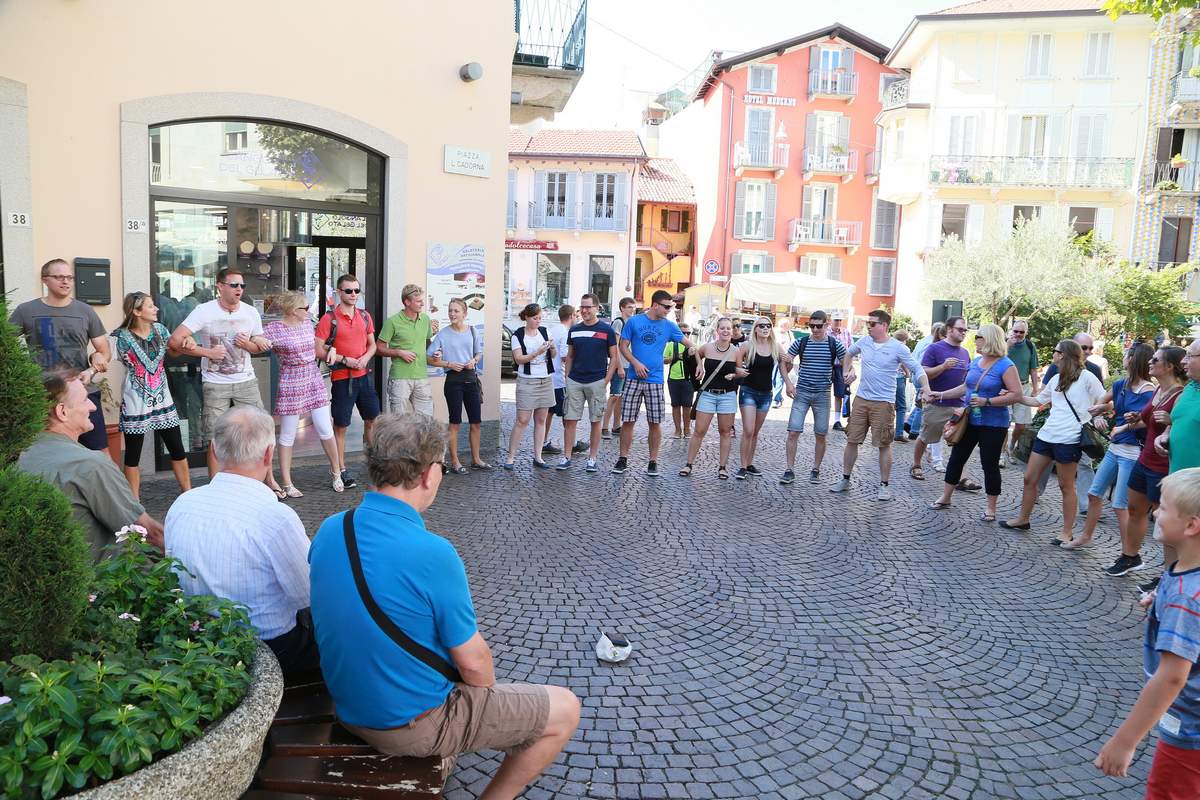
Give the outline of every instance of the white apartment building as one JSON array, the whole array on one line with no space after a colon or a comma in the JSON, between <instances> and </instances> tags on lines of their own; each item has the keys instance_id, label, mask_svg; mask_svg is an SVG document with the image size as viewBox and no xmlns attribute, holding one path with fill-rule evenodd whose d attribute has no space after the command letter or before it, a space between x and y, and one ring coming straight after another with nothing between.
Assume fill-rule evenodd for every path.
<instances>
[{"instance_id":1,"label":"white apartment building","mask_svg":"<svg viewBox=\"0 0 1200 800\"><path fill-rule=\"evenodd\" d=\"M881 156L878 197L904 205L898 252L896 306L920 321L930 320L932 295L924 285L924 255L953 233L968 243L979 241L990 226L1009 230L1017 217L1049 216L1111 241L1122 256L1128 256L1137 195L1136 185L1144 143L1150 46L1155 23L1147 16L1124 16L1114 22L1101 12L1099 0L981 0L914 18L884 63L910 75L887 88L879 117ZM954 299L951 286L936 299Z\"/></svg>"}]
</instances>

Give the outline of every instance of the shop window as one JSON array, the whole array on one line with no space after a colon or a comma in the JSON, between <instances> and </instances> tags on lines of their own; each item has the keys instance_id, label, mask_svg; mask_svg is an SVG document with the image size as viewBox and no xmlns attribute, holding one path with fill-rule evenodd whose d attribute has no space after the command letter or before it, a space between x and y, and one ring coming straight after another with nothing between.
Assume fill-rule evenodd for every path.
<instances>
[{"instance_id":1,"label":"shop window","mask_svg":"<svg viewBox=\"0 0 1200 800\"><path fill-rule=\"evenodd\" d=\"M612 308L612 292L615 257L607 255L591 255L589 259L588 291L598 297L600 305L599 316L608 317Z\"/></svg>"},{"instance_id":2,"label":"shop window","mask_svg":"<svg viewBox=\"0 0 1200 800\"><path fill-rule=\"evenodd\" d=\"M535 293L535 302L545 309L556 309L567 301L570 289L570 277L571 259L570 254L558 253L539 253L537 259L537 269Z\"/></svg>"}]
</instances>

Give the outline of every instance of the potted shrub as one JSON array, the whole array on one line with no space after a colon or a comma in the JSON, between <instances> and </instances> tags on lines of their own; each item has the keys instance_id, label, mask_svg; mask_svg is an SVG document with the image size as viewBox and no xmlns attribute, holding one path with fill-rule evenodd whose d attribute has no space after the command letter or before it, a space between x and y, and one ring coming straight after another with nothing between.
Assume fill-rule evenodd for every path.
<instances>
[{"instance_id":1,"label":"potted shrub","mask_svg":"<svg viewBox=\"0 0 1200 800\"><path fill-rule=\"evenodd\" d=\"M1180 190L1179 184L1172 180L1161 180L1155 187L1157 191L1164 192L1175 192Z\"/></svg>"},{"instance_id":2,"label":"potted shrub","mask_svg":"<svg viewBox=\"0 0 1200 800\"><path fill-rule=\"evenodd\" d=\"M1170 162L1171 167L1177 169L1187 166L1190 162L1183 157L1181 153L1177 153L1171 157Z\"/></svg>"},{"instance_id":3,"label":"potted shrub","mask_svg":"<svg viewBox=\"0 0 1200 800\"><path fill-rule=\"evenodd\" d=\"M1188 71L1188 76L1192 78L1200 78L1200 65L1191 67Z\"/></svg>"}]
</instances>

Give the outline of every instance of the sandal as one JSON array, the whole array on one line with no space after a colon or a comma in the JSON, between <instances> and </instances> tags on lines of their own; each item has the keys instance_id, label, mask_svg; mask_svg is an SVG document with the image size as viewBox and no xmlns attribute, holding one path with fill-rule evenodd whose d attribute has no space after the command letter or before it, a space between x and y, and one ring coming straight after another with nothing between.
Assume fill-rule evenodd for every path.
<instances>
[{"instance_id":1,"label":"sandal","mask_svg":"<svg viewBox=\"0 0 1200 800\"><path fill-rule=\"evenodd\" d=\"M952 507L951 503L938 500L931 503L929 507L932 510L939 511L948 509Z\"/></svg>"},{"instance_id":2,"label":"sandal","mask_svg":"<svg viewBox=\"0 0 1200 800\"><path fill-rule=\"evenodd\" d=\"M1073 551L1085 548L1092 542L1092 536L1085 539L1073 539L1060 545L1061 549Z\"/></svg>"},{"instance_id":3,"label":"sandal","mask_svg":"<svg viewBox=\"0 0 1200 800\"><path fill-rule=\"evenodd\" d=\"M304 496L294 485L286 484L281 487L281 490L287 498L300 498Z\"/></svg>"},{"instance_id":4,"label":"sandal","mask_svg":"<svg viewBox=\"0 0 1200 800\"><path fill-rule=\"evenodd\" d=\"M689 477L692 473L693 469L693 465L691 463L687 463L684 467L679 470L678 474L682 477Z\"/></svg>"},{"instance_id":5,"label":"sandal","mask_svg":"<svg viewBox=\"0 0 1200 800\"><path fill-rule=\"evenodd\" d=\"M729 474L726 466L723 465L719 467L717 474L718 479L725 480L729 479Z\"/></svg>"},{"instance_id":6,"label":"sandal","mask_svg":"<svg viewBox=\"0 0 1200 800\"><path fill-rule=\"evenodd\" d=\"M1000 527L1012 530L1029 531L1031 527L1030 523L1021 523L1011 522L1007 520L1003 520L999 522Z\"/></svg>"},{"instance_id":7,"label":"sandal","mask_svg":"<svg viewBox=\"0 0 1200 800\"><path fill-rule=\"evenodd\" d=\"M468 474L469 470L464 466L460 465L456 466L450 466L449 471L450 473L460 475Z\"/></svg>"},{"instance_id":8,"label":"sandal","mask_svg":"<svg viewBox=\"0 0 1200 800\"><path fill-rule=\"evenodd\" d=\"M279 501L284 501L288 496L286 492L280 487L276 486L277 487L270 487L272 492L273 492Z\"/></svg>"},{"instance_id":9,"label":"sandal","mask_svg":"<svg viewBox=\"0 0 1200 800\"><path fill-rule=\"evenodd\" d=\"M489 470L493 468L491 464L484 462L473 462L471 466L472 469L481 470Z\"/></svg>"},{"instance_id":10,"label":"sandal","mask_svg":"<svg viewBox=\"0 0 1200 800\"><path fill-rule=\"evenodd\" d=\"M969 479L963 478L956 486L957 490L968 491L977 491L982 490L983 486Z\"/></svg>"},{"instance_id":11,"label":"sandal","mask_svg":"<svg viewBox=\"0 0 1200 800\"><path fill-rule=\"evenodd\" d=\"M924 481L926 477L921 467L917 466L912 466L909 471L910 477L914 479Z\"/></svg>"},{"instance_id":12,"label":"sandal","mask_svg":"<svg viewBox=\"0 0 1200 800\"><path fill-rule=\"evenodd\" d=\"M985 511L980 515L980 521L987 523L994 523L996 520L996 516Z\"/></svg>"}]
</instances>

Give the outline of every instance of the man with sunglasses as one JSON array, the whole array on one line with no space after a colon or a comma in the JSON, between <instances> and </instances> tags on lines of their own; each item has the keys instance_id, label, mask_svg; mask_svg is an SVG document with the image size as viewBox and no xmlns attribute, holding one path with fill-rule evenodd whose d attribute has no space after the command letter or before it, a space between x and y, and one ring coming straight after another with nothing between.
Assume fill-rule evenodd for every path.
<instances>
[{"instance_id":1,"label":"man with sunglasses","mask_svg":"<svg viewBox=\"0 0 1200 800\"><path fill-rule=\"evenodd\" d=\"M350 426L354 409L358 408L364 424L364 442L370 444L374 421L380 414L379 400L371 379L370 367L377 350L373 321L369 313L358 308L362 290L359 281L352 274L342 274L336 284L338 304L322 317L315 330L316 356L331 365L331 411L339 463L338 467L343 486L350 489L358 485L347 468L345 452L346 431ZM425 364L425 345L420 348L420 363Z\"/></svg>"},{"instance_id":2,"label":"man with sunglasses","mask_svg":"<svg viewBox=\"0 0 1200 800\"><path fill-rule=\"evenodd\" d=\"M105 372L111 357L111 350L104 326L92 307L72 297L75 281L72 265L61 259L52 259L41 267L41 279L47 291L45 297L28 301L17 306L11 316L11 322L22 332L32 358L44 370L66 367L81 373L88 371ZM93 428L80 434L78 442L91 450L106 450L108 443L105 422L101 408L101 393L99 388L88 386L88 398L95 406L90 415ZM95 349L88 354L89 343Z\"/></svg>"},{"instance_id":3,"label":"man with sunglasses","mask_svg":"<svg viewBox=\"0 0 1200 800\"><path fill-rule=\"evenodd\" d=\"M1039 364L1037 351L1028 334L1028 322L1021 319L1012 321L1008 342L1008 356L1017 368L1019 378L1026 396L1034 396L1040 392L1039 377ZM1013 423L1013 428L1008 445L1001 454L1001 466L1012 460L1011 452L1026 426L1033 421L1034 409L1019 403L1009 407Z\"/></svg>"},{"instance_id":4,"label":"man with sunglasses","mask_svg":"<svg viewBox=\"0 0 1200 800\"><path fill-rule=\"evenodd\" d=\"M945 337L925 348L921 356L921 364L925 371L931 391L945 392L964 384L971 359L969 353L963 345L968 329L963 316L952 316L945 321ZM925 402L918 436L914 448L913 464L909 475L916 480L925 480L922 461L928 447L941 441L945 426L965 404L961 397Z\"/></svg>"},{"instance_id":5,"label":"man with sunglasses","mask_svg":"<svg viewBox=\"0 0 1200 800\"><path fill-rule=\"evenodd\" d=\"M171 355L200 356L203 393L201 425L204 440L208 442L207 461L209 478L216 474L218 467L211 440L216 421L230 406L249 405L264 408L250 356L270 350L270 342L264 338L261 316L253 306L241 301L246 285L243 275L237 269L225 268L218 272L216 278L217 297L194 308L171 335L167 346Z\"/></svg>"},{"instance_id":6,"label":"man with sunglasses","mask_svg":"<svg viewBox=\"0 0 1200 800\"><path fill-rule=\"evenodd\" d=\"M795 479L794 466L798 440L804 429L805 420L811 408L815 440L813 468L810 472L809 483L818 483L820 468L825 454L830 412L830 398L834 369L840 366L846 348L829 334L826 314L822 309L813 312L808 321L810 336L792 342L788 349L781 369L788 394L793 400L787 428L788 432L785 448L786 468L780 480L780 484L791 484ZM791 367L798 360L796 382L791 382Z\"/></svg>"}]
</instances>

